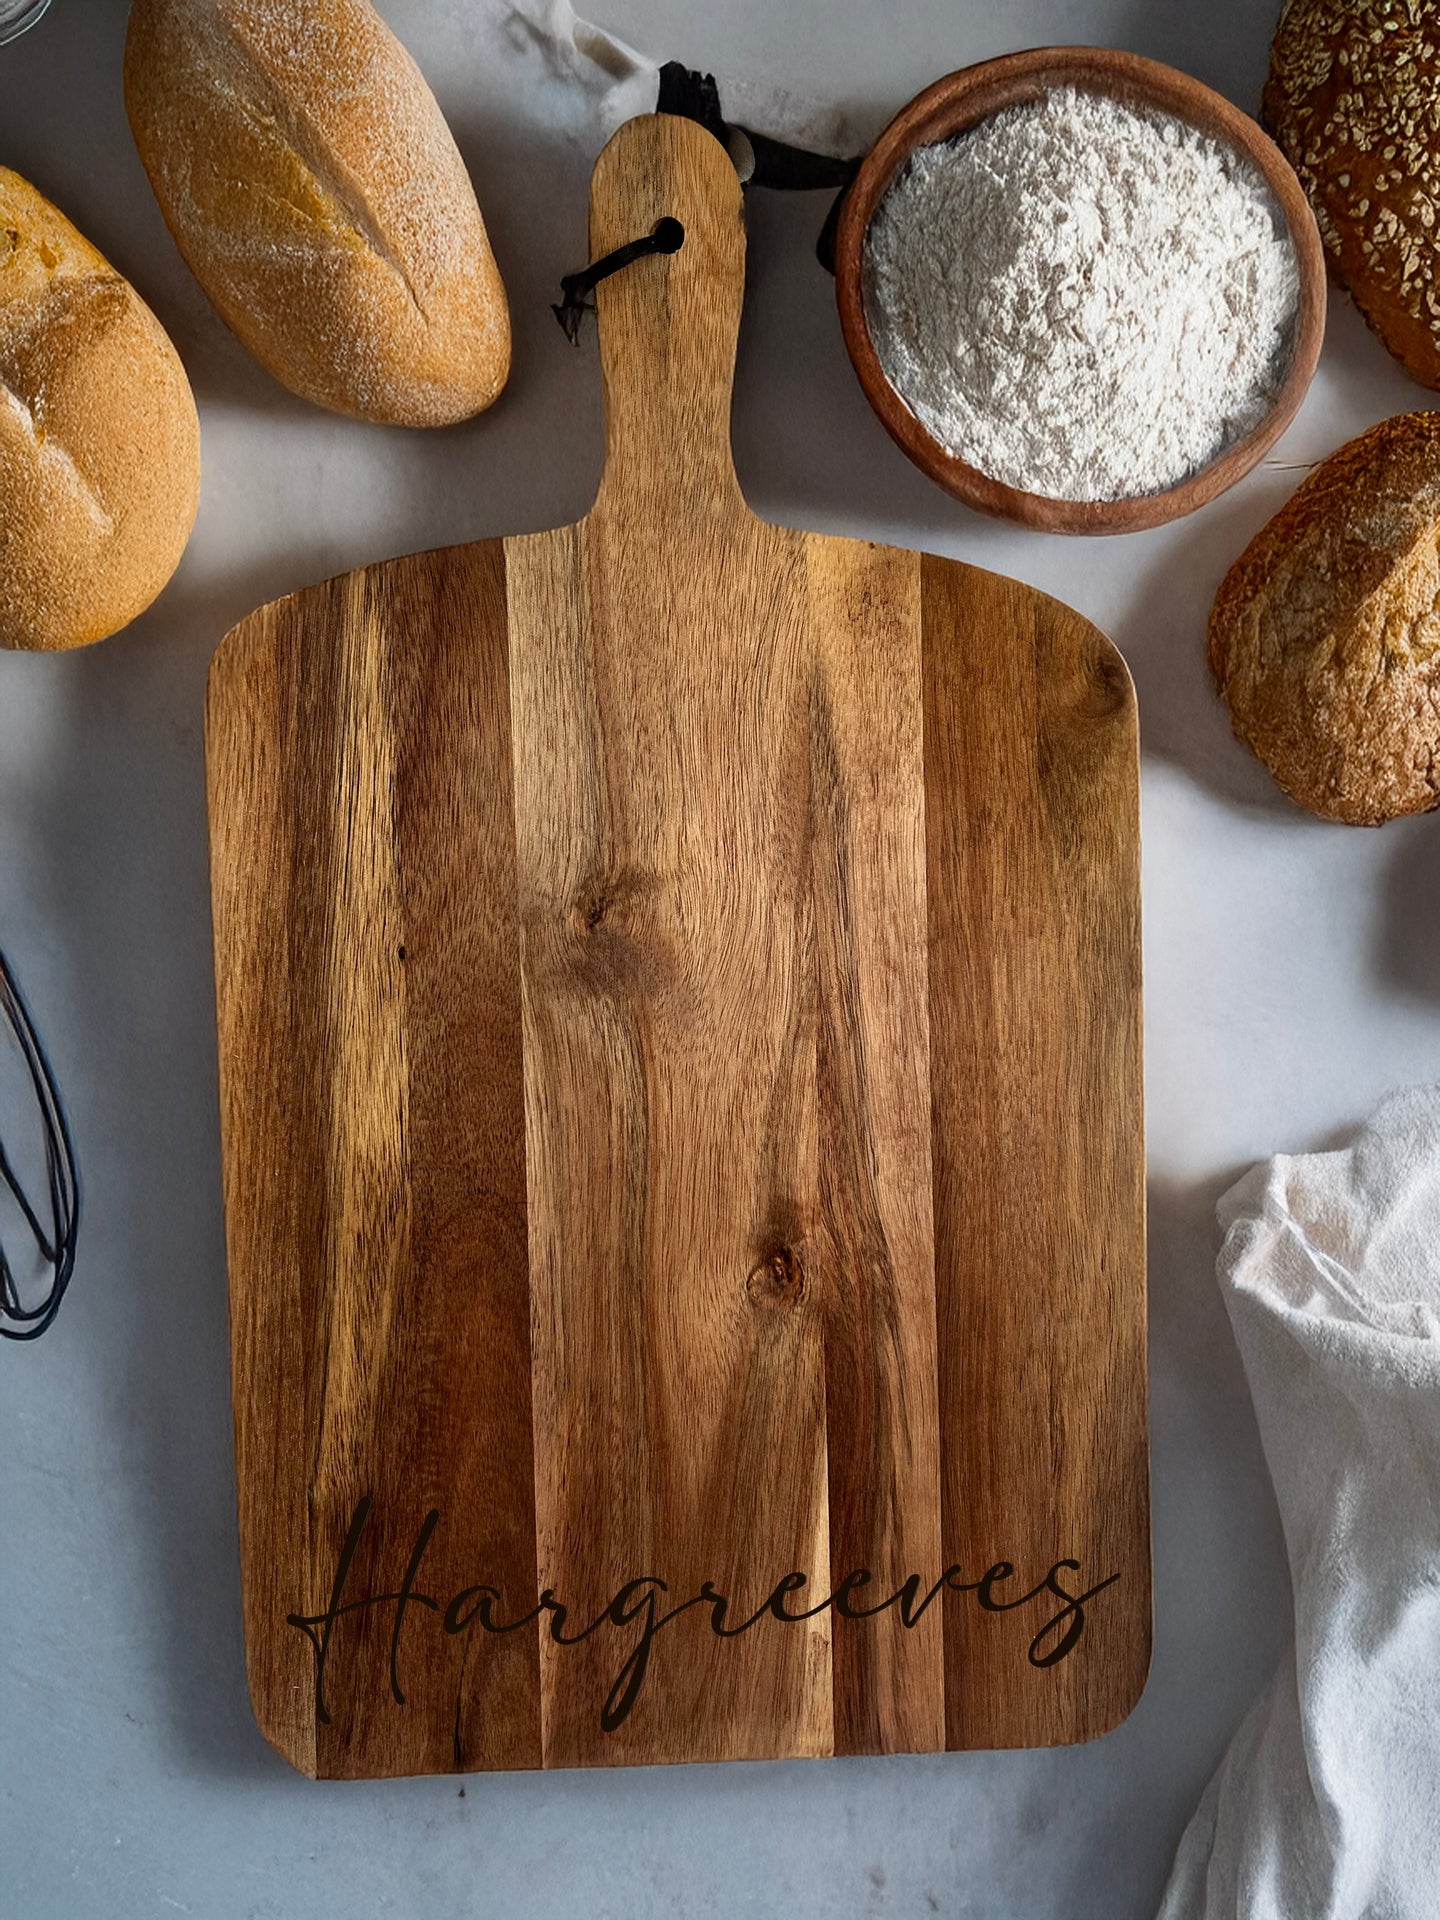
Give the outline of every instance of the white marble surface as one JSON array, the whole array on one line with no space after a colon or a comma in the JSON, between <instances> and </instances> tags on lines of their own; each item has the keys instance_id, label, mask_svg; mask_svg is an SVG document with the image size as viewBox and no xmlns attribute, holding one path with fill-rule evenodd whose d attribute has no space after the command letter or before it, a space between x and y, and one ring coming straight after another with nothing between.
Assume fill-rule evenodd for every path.
<instances>
[{"instance_id":1,"label":"white marble surface","mask_svg":"<svg viewBox=\"0 0 1440 1920\"><path fill-rule=\"evenodd\" d=\"M1369 833L1323 826L1292 809L1231 737L1202 665L1203 619L1222 571L1313 460L1377 417L1425 403L1345 306L1336 306L1317 384L1273 462L1190 522L1113 542L1064 542L978 521L931 488L887 441L852 381L825 281L808 254L823 203L770 198L751 207L751 279L734 417L739 473L758 510L801 525L901 539L1016 574L1064 597L1113 633L1135 671L1143 727L1156 1609L1154 1676L1133 1718L1104 1741L1072 1751L568 1775L311 1786L289 1772L252 1726L243 1683L230 1434L201 744L202 687L212 646L232 621L269 596L387 553L574 519L589 501L601 448L595 348L570 349L546 310L560 275L584 259L585 187L598 136L586 100L562 89L495 0L386 0L385 11L433 81L474 170L512 297L518 344L512 387L490 418L432 437L366 428L312 411L266 379L216 320L172 248L129 142L119 83L124 8L114 0L58 0L40 28L0 56L0 156L50 193L152 300L190 368L204 421L205 493L192 548L163 599L127 635L70 658L0 657L0 938L26 980L72 1104L89 1206L79 1273L61 1320L39 1346L3 1348L0 1912L17 1920L116 1920L116 1916L577 1916L961 1915L1014 1920L1137 1920L1153 1911L1178 1833L1219 1750L1282 1647L1288 1595L1276 1519L1242 1375L1213 1282L1213 1199L1254 1156L1333 1140L1392 1085L1440 1073L1440 821L1420 820ZM1179 64L1254 109L1274 0L895 0L889 5L594 0L604 21L647 50L846 102L872 123L947 68L1026 44L1081 40L1129 47Z\"/></svg>"}]
</instances>

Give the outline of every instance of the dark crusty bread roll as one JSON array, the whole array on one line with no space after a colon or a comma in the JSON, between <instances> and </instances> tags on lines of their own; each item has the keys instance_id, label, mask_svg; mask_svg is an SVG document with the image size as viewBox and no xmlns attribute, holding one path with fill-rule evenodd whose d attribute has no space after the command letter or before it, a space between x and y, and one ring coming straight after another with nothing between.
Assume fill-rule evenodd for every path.
<instances>
[{"instance_id":1,"label":"dark crusty bread roll","mask_svg":"<svg viewBox=\"0 0 1440 1920\"><path fill-rule=\"evenodd\" d=\"M1440 71L1440 19L1433 5L1406 0L1289 0L1276 31L1262 107L1262 119L1297 172L1315 213L1334 275L1347 289L1381 340L1424 385L1440 386Z\"/></svg>"},{"instance_id":2,"label":"dark crusty bread roll","mask_svg":"<svg viewBox=\"0 0 1440 1920\"><path fill-rule=\"evenodd\" d=\"M1263 760L1281 787L1302 806L1329 820L1368 826L1440 805L1440 411L1398 415L1367 431L1322 462L1249 546L1222 583L1209 622L1209 657L1216 684L1229 706L1235 731Z\"/></svg>"},{"instance_id":3,"label":"dark crusty bread roll","mask_svg":"<svg viewBox=\"0 0 1440 1920\"><path fill-rule=\"evenodd\" d=\"M199 497L199 426L186 374L164 329L137 293L51 203L17 174L0 168L0 648L65 649L101 639L127 624L152 601L176 569L193 524Z\"/></svg>"},{"instance_id":4,"label":"dark crusty bread roll","mask_svg":"<svg viewBox=\"0 0 1440 1920\"><path fill-rule=\"evenodd\" d=\"M366 0L134 0L125 54L125 100L139 152L175 241L218 311L247 347L285 386L325 407L379 422L426 427L459 421L492 404L508 377L510 341L506 298L471 182L438 105L413 61Z\"/></svg>"}]
</instances>

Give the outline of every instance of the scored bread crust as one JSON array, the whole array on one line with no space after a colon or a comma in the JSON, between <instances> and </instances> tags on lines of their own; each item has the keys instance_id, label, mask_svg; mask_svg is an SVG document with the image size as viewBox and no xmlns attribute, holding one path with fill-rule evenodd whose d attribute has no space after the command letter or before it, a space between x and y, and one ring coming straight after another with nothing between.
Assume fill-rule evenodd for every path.
<instances>
[{"instance_id":1,"label":"scored bread crust","mask_svg":"<svg viewBox=\"0 0 1440 1920\"><path fill-rule=\"evenodd\" d=\"M1322 462L1246 549L1223 581L1210 616L1208 640L1210 667L1239 737L1251 747L1292 799L1325 819L1368 826L1440 805L1440 412L1395 415L1348 443Z\"/></svg>"},{"instance_id":2,"label":"scored bread crust","mask_svg":"<svg viewBox=\"0 0 1440 1920\"><path fill-rule=\"evenodd\" d=\"M200 480L199 423L186 374L165 331L136 291L44 196L17 174L0 167L0 647L55 650L94 642L128 624L155 598L179 562L196 515Z\"/></svg>"},{"instance_id":3,"label":"scored bread crust","mask_svg":"<svg viewBox=\"0 0 1440 1920\"><path fill-rule=\"evenodd\" d=\"M1295 169L1310 201L1332 270L1386 346L1427 386L1440 386L1440 19L1429 0L1289 0L1275 33L1261 118Z\"/></svg>"},{"instance_id":4,"label":"scored bread crust","mask_svg":"<svg viewBox=\"0 0 1440 1920\"><path fill-rule=\"evenodd\" d=\"M123 66L126 104L137 147L172 235L218 312L251 352L288 388L329 409L388 424L436 426L467 418L493 403L509 374L510 332L505 294L471 181L438 105L417 66L366 0L133 0Z\"/></svg>"}]
</instances>

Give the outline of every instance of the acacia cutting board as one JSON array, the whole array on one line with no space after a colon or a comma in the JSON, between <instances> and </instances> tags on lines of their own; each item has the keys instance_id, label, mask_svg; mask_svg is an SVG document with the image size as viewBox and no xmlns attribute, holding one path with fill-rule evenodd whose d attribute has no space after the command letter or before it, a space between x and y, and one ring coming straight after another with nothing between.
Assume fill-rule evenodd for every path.
<instances>
[{"instance_id":1,"label":"acacia cutting board","mask_svg":"<svg viewBox=\"0 0 1440 1920\"><path fill-rule=\"evenodd\" d=\"M623 127L596 165L590 223L596 256L678 217L681 250L636 261L597 290L609 444L597 503L579 525L374 565L264 607L226 638L210 678L207 742L244 1616L251 1697L263 1732L303 1772L329 1776L1052 1743L1103 1732L1137 1699L1149 1653L1136 720L1128 673L1100 632L1041 593L949 560L767 525L745 507L732 467L727 420L744 273L741 189L722 147L689 121L654 115Z\"/></svg>"}]
</instances>

